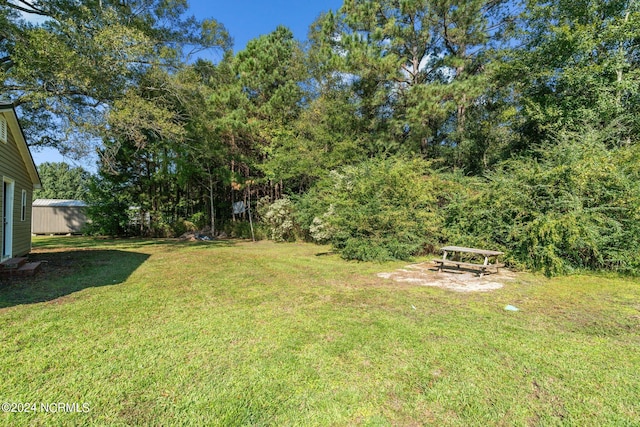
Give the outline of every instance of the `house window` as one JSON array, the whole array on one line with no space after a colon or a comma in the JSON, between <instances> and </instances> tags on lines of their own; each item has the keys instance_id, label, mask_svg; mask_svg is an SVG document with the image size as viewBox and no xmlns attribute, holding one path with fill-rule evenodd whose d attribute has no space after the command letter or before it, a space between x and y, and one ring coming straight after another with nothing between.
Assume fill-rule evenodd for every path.
<instances>
[{"instance_id":1,"label":"house window","mask_svg":"<svg viewBox=\"0 0 640 427\"><path fill-rule=\"evenodd\" d=\"M7 141L8 136L7 131L7 122L5 118L1 115L0 116L0 141L6 143Z\"/></svg>"},{"instance_id":2,"label":"house window","mask_svg":"<svg viewBox=\"0 0 640 427\"><path fill-rule=\"evenodd\" d=\"M22 190L21 210L21 221L25 221L26 217L27 199L27 192L26 190Z\"/></svg>"}]
</instances>

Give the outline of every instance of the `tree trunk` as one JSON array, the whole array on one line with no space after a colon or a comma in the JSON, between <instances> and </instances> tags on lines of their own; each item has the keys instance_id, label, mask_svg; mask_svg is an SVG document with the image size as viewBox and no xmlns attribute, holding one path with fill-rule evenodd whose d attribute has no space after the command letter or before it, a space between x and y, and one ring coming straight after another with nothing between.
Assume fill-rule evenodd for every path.
<instances>
[{"instance_id":1,"label":"tree trunk","mask_svg":"<svg viewBox=\"0 0 640 427\"><path fill-rule=\"evenodd\" d=\"M213 182L211 174L209 176L209 189L210 201L211 223L211 229L212 237L215 237L216 233L215 232L215 214L214 197L214 193Z\"/></svg>"},{"instance_id":2,"label":"tree trunk","mask_svg":"<svg viewBox=\"0 0 640 427\"><path fill-rule=\"evenodd\" d=\"M231 195L232 215L232 221L236 223L236 216L234 208L233 210L234 200L234 191L233 187L234 179L234 168L235 164L233 159L231 162L231 169L232 175L231 173L232 178L231 191Z\"/></svg>"}]
</instances>

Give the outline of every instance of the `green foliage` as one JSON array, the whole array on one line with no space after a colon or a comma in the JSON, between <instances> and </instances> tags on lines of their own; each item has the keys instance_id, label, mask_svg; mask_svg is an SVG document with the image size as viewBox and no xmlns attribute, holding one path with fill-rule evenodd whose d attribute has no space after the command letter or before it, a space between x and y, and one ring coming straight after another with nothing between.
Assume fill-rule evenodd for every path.
<instances>
[{"instance_id":1,"label":"green foliage","mask_svg":"<svg viewBox=\"0 0 640 427\"><path fill-rule=\"evenodd\" d=\"M578 132L585 122L602 129L609 128L611 143L620 144L635 141L640 130L639 111L640 84L638 40L640 36L640 9L636 1L590 1L570 2L556 0L547 2L530 1L524 13L521 31L522 47L511 52L509 64L513 71L514 88L521 94L521 132L529 144L534 145L548 141L556 132L569 129Z\"/></svg>"},{"instance_id":2,"label":"green foliage","mask_svg":"<svg viewBox=\"0 0 640 427\"><path fill-rule=\"evenodd\" d=\"M640 244L640 229L638 222L640 207L640 178L637 165L640 153L637 147L624 147L609 151L597 132L585 132L584 135L562 135L558 142L539 151L540 159L520 158L505 162L498 170L488 176L488 181L447 206L445 227L451 243L486 245L507 250L509 259L513 264L543 271L548 275L564 274L579 269L604 269L640 274L640 256L637 249Z\"/></svg>"},{"instance_id":3,"label":"green foliage","mask_svg":"<svg viewBox=\"0 0 640 427\"><path fill-rule=\"evenodd\" d=\"M263 224L267 227L269 234L269 238L277 242L292 241L296 239L296 226L294 214L295 207L291 200L286 196L269 204L268 198L264 198L259 201L257 210Z\"/></svg>"},{"instance_id":4,"label":"green foliage","mask_svg":"<svg viewBox=\"0 0 640 427\"><path fill-rule=\"evenodd\" d=\"M88 190L90 174L81 167L72 167L66 163L56 163L46 162L38 165L38 171L42 185L42 189L34 190L34 198L55 199L62 199L85 200Z\"/></svg>"},{"instance_id":5,"label":"green foliage","mask_svg":"<svg viewBox=\"0 0 640 427\"><path fill-rule=\"evenodd\" d=\"M230 49L230 39L224 27L214 20L200 20L186 16L187 2L183 0L137 0L127 1L105 0L57 0L49 1L0 2L0 82L3 94L9 96L21 106L26 130L34 144L55 146L78 156L86 152L91 138L108 136L113 122L107 123L105 114L117 104L121 108L131 94L146 86L141 79L150 69L159 68L173 72L194 53L209 48ZM172 112L161 112L162 105L151 104L132 98L144 110L133 109L130 123L136 124L142 121L144 127L166 126L168 122L156 122ZM28 22L33 18L38 18L39 24Z\"/></svg>"},{"instance_id":6,"label":"green foliage","mask_svg":"<svg viewBox=\"0 0 640 427\"><path fill-rule=\"evenodd\" d=\"M234 201L265 198L275 203L260 207L262 231L277 241L300 237L331 243L344 257L363 260L408 258L444 242L506 250L510 265L541 270L551 275L587 268L638 273L638 165L637 145L640 132L640 10L636 1L526 1L518 4L501 0L346 0L339 9L322 15L312 26L307 46L296 41L291 31L282 26L255 39L235 55L229 48L230 37L219 23L185 18L187 1L56 0L49 2L0 2L0 73L6 94L18 101L30 142L57 145L78 152L96 138L77 138L86 134L100 138L101 175L94 191L97 230L104 233L170 236L195 228L224 226L230 236L250 237L249 228L229 209ZM189 52L216 46L225 52L219 63L191 59ZM71 177L48 178L44 167L45 188L68 188ZM39 25L20 20L19 9L48 19ZM134 216L125 218L128 206L137 206Z\"/></svg>"},{"instance_id":7,"label":"green foliage","mask_svg":"<svg viewBox=\"0 0 640 427\"><path fill-rule=\"evenodd\" d=\"M350 99L349 90L335 90L313 100L293 123L290 131L277 135L274 139L270 155L261 167L266 175L283 179L288 188L300 192L305 191L321 178L326 176L329 171L346 165L359 163L367 157L362 134L353 131L357 128L356 110Z\"/></svg>"},{"instance_id":8,"label":"green foliage","mask_svg":"<svg viewBox=\"0 0 640 427\"><path fill-rule=\"evenodd\" d=\"M257 115L262 118L270 118L272 122L283 124L297 116L303 92L297 82L304 77L305 70L301 62L302 54L291 30L279 25L273 32L250 41L245 49L237 54L235 66L244 91L255 107Z\"/></svg>"},{"instance_id":9,"label":"green foliage","mask_svg":"<svg viewBox=\"0 0 640 427\"><path fill-rule=\"evenodd\" d=\"M224 164L228 153L223 142L218 139L219 134L210 131L211 120L206 118L210 112L205 97L210 91L201 85L208 73L218 71L215 66L201 63L170 74L158 69L148 72L144 80L147 84L130 95L136 102L119 104L108 115L113 122L111 138L104 140L104 148L101 152L103 177L121 187L127 198L143 212L150 214L150 220L142 223L134 230L136 234L158 236L173 236L182 234L190 227L185 227L184 220L197 212L211 213L211 205L215 209L216 186L225 176ZM143 105L154 105L151 110ZM152 91L149 86L159 88Z\"/></svg>"},{"instance_id":10,"label":"green foliage","mask_svg":"<svg viewBox=\"0 0 640 427\"><path fill-rule=\"evenodd\" d=\"M337 12L328 12L312 28L312 57L322 68L348 75L353 104L357 107L359 126L353 130L367 134L364 144L371 155L406 153L421 153L431 157L446 155L449 148L477 144L481 141L470 141L470 134L474 128L468 111L481 100L486 103L488 90L491 86L491 63L495 60L492 50L506 40L513 18L508 1L469 0L464 2L444 0L409 0L400 2L387 0L347 0ZM458 167L465 167L462 156L446 156L447 162ZM486 152L492 141L485 139L482 147Z\"/></svg>"},{"instance_id":11,"label":"green foliage","mask_svg":"<svg viewBox=\"0 0 640 427\"><path fill-rule=\"evenodd\" d=\"M223 230L226 235L231 238L250 239L254 238L257 240L266 240L269 233L262 224L254 222L253 225L253 236L251 229L251 223L248 221L228 221L223 226Z\"/></svg>"},{"instance_id":12,"label":"green foliage","mask_svg":"<svg viewBox=\"0 0 640 427\"><path fill-rule=\"evenodd\" d=\"M192 222L180 217L174 219L170 217L166 217L162 213L152 212L150 216L151 219L148 230L142 233L134 233L137 234L147 234L154 237L160 237L169 238L178 237L188 232L198 231L196 225ZM135 210L130 212L130 214L137 214ZM132 235L134 230L131 229ZM130 221L131 224L134 221ZM129 228L132 229L131 225Z\"/></svg>"},{"instance_id":13,"label":"green foliage","mask_svg":"<svg viewBox=\"0 0 640 427\"><path fill-rule=\"evenodd\" d=\"M188 221L189 222L194 225L195 229L197 230L201 230L208 226L209 224L209 220L207 216L204 212L197 212L192 215L191 216Z\"/></svg>"},{"instance_id":14,"label":"green foliage","mask_svg":"<svg viewBox=\"0 0 640 427\"><path fill-rule=\"evenodd\" d=\"M244 50L238 53L233 62L233 69L237 76L236 85L242 92L234 94L244 102L227 116L231 118L240 117L243 133L234 130L233 143L240 142L245 146L235 145L243 156L242 161L248 168L259 170L263 176L273 180L286 178L278 161L281 157L272 155L275 150L298 145L292 129L306 101L303 86L307 73L305 66L304 54L299 43L295 40L292 31L285 27L279 25L274 31L250 41ZM262 155L261 161L256 161L256 152Z\"/></svg>"},{"instance_id":15,"label":"green foliage","mask_svg":"<svg viewBox=\"0 0 640 427\"><path fill-rule=\"evenodd\" d=\"M95 175L91 180L89 184L89 192L87 196L88 207L86 212L89 220L85 227L84 233L91 235L110 236L121 236L126 235L130 225L130 218L128 210L130 205L122 189L111 181Z\"/></svg>"},{"instance_id":16,"label":"green foliage","mask_svg":"<svg viewBox=\"0 0 640 427\"><path fill-rule=\"evenodd\" d=\"M331 241L334 236L336 231L331 225L331 219L335 214L334 206L330 205L327 211L320 217L314 217L309 227L309 236L315 241L319 243L326 243Z\"/></svg>"},{"instance_id":17,"label":"green foliage","mask_svg":"<svg viewBox=\"0 0 640 427\"><path fill-rule=\"evenodd\" d=\"M339 171L333 171L330 176L320 181L298 204L301 213L297 216L314 239L327 241L346 258L366 261L375 260L407 259L430 250L440 241L442 220L438 211L438 205L446 190L445 182L429 173L429 163L415 159L390 158L386 159L372 159L355 166L343 168Z\"/></svg>"}]
</instances>

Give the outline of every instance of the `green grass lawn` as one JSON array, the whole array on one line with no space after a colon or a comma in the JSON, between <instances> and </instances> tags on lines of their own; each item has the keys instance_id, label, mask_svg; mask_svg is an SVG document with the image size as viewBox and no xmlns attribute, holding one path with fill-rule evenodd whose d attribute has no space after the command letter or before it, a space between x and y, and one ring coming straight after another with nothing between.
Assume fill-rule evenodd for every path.
<instances>
[{"instance_id":1,"label":"green grass lawn","mask_svg":"<svg viewBox=\"0 0 640 427\"><path fill-rule=\"evenodd\" d=\"M375 277L377 272L390 271L404 264L349 263L315 245L235 242L184 242L141 240L102 240L48 237L35 239L33 258L48 261L38 278L0 284L0 402L88 403L87 413L44 413L0 413L0 425L222 425L546 425L640 425L640 280L601 275L575 276L550 280L526 273L496 292L464 294L439 289L401 284ZM504 311L505 304L517 305L519 312Z\"/></svg>"}]
</instances>

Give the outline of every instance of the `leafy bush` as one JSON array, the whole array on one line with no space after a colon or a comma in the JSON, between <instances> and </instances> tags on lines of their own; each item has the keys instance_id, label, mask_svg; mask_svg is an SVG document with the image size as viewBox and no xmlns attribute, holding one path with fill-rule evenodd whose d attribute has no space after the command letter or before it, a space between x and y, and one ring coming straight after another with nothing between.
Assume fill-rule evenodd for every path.
<instances>
[{"instance_id":1,"label":"leafy bush","mask_svg":"<svg viewBox=\"0 0 640 427\"><path fill-rule=\"evenodd\" d=\"M640 176L638 172L639 150L635 147L608 149L593 133L588 133L579 141L575 136L567 135L561 140L539 152L539 159L516 159L505 162L498 170L488 176L487 182L471 190L466 196L446 206L446 227L449 241L455 243L487 245L508 250L508 260L517 265L543 271L548 275L565 274L577 269L605 269L631 273L640 273L640 255L637 249L640 243Z\"/></svg>"},{"instance_id":2,"label":"leafy bush","mask_svg":"<svg viewBox=\"0 0 640 427\"><path fill-rule=\"evenodd\" d=\"M129 219L128 212L129 204L126 199L122 196L123 193L119 187L115 184L98 176L94 176L89 183L89 192L87 195L87 200L88 206L86 211L88 219L83 231L84 234L93 235L120 236L127 234L129 227Z\"/></svg>"},{"instance_id":3,"label":"leafy bush","mask_svg":"<svg viewBox=\"0 0 640 427\"><path fill-rule=\"evenodd\" d=\"M188 221L192 224L193 224L196 230L201 230L205 228L205 227L209 227L210 225L209 217L203 212L197 212L192 215L191 216Z\"/></svg>"},{"instance_id":4,"label":"leafy bush","mask_svg":"<svg viewBox=\"0 0 640 427\"><path fill-rule=\"evenodd\" d=\"M182 218L178 218L177 220L171 223L170 228L172 237L177 237L182 235L188 232L194 232L198 230L198 228L193 222L186 220Z\"/></svg>"},{"instance_id":5,"label":"leafy bush","mask_svg":"<svg viewBox=\"0 0 640 427\"><path fill-rule=\"evenodd\" d=\"M174 237L183 234L186 230L181 223L174 221L170 216L158 211L149 212L150 217L149 226L146 228L143 227L144 232L151 237L158 237L163 238Z\"/></svg>"},{"instance_id":6,"label":"leafy bush","mask_svg":"<svg viewBox=\"0 0 640 427\"><path fill-rule=\"evenodd\" d=\"M330 205L327 211L320 217L314 217L309 227L309 233L313 240L319 243L324 243L329 242L334 235L335 231L331 226L330 219L335 213L333 205Z\"/></svg>"},{"instance_id":7,"label":"leafy bush","mask_svg":"<svg viewBox=\"0 0 640 427\"><path fill-rule=\"evenodd\" d=\"M229 221L222 226L222 230L228 237L233 238L250 239L252 238L251 229L251 223L248 221L234 221L236 222ZM253 234L256 240L262 240L266 238L266 234L263 228L260 224L254 222L253 225L254 232Z\"/></svg>"},{"instance_id":8,"label":"leafy bush","mask_svg":"<svg viewBox=\"0 0 640 427\"><path fill-rule=\"evenodd\" d=\"M428 173L430 164L420 160L407 160L399 158L372 159L355 166L346 167L330 173L328 178L322 180L298 202L298 219L309 232L310 237L318 241L327 241L346 258L366 261L375 260L407 259L431 249L440 241L442 220L438 212L438 206L445 189L444 181Z\"/></svg>"},{"instance_id":9,"label":"leafy bush","mask_svg":"<svg viewBox=\"0 0 640 427\"><path fill-rule=\"evenodd\" d=\"M295 240L295 230L296 228L294 216L294 205L290 199L286 196L270 204L268 202L268 198L264 198L259 201L257 210L262 222L268 229L269 239L280 242Z\"/></svg>"},{"instance_id":10,"label":"leafy bush","mask_svg":"<svg viewBox=\"0 0 640 427\"><path fill-rule=\"evenodd\" d=\"M297 201L296 219L312 240L329 243L347 259L370 260L404 259L433 249L440 243L504 250L509 265L541 271L551 276L582 269L603 270L640 274L640 182L640 148L632 145L612 148L605 134L587 131L580 135L564 134L531 157L508 160L483 178L469 178L458 175L434 175L423 160L373 159L354 167L347 167L333 172Z\"/></svg>"}]
</instances>

